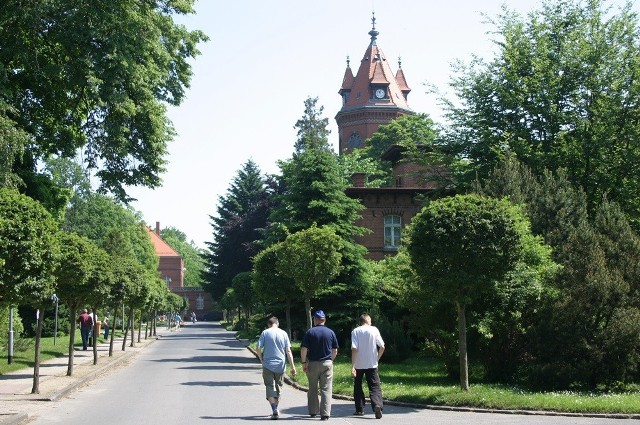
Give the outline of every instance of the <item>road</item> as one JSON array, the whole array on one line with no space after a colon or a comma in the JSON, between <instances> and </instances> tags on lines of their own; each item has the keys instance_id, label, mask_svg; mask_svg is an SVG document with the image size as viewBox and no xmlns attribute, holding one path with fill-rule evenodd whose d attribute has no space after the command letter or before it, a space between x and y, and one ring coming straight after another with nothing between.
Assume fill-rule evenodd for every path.
<instances>
[{"instance_id":1,"label":"road","mask_svg":"<svg viewBox=\"0 0 640 425\"><path fill-rule=\"evenodd\" d=\"M230 425L269 420L270 408L265 398L260 366L250 351L230 333L215 323L199 322L187 326L153 343L130 361L72 393L67 397L32 414L31 425L63 424L68 425L183 424L187 425L225 423ZM367 423L415 425L432 424L472 424L476 425L515 424L531 425L572 424L582 425L631 424L638 425L638 420L574 417L454 412L386 406L383 418L378 421L369 413L363 417L352 417L354 409L351 401L334 400L330 423L363 425ZM320 419L308 417L306 407L306 393L286 386L281 400L280 421L293 424L307 424Z\"/></svg>"}]
</instances>

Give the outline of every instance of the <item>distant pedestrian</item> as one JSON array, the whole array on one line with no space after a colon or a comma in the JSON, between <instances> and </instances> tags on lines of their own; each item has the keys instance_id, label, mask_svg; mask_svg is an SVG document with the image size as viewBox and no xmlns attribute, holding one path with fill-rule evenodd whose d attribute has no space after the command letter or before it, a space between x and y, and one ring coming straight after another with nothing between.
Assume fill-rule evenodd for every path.
<instances>
[{"instance_id":1,"label":"distant pedestrian","mask_svg":"<svg viewBox=\"0 0 640 425\"><path fill-rule=\"evenodd\" d=\"M179 330L182 322L181 315L180 317L179 313L176 313L175 318L176 326L176 330Z\"/></svg>"},{"instance_id":2,"label":"distant pedestrian","mask_svg":"<svg viewBox=\"0 0 640 425\"><path fill-rule=\"evenodd\" d=\"M195 323L197 320L196 315L194 311L192 311L191 315L191 319L192 323Z\"/></svg>"},{"instance_id":3,"label":"distant pedestrian","mask_svg":"<svg viewBox=\"0 0 640 425\"><path fill-rule=\"evenodd\" d=\"M325 325L326 319L325 313L321 310L316 310L313 315L314 326L304 334L301 345L301 358L303 365L303 369L307 375L309 383L309 387L307 395L308 401L308 411L311 417L321 414L321 420L328 420L331 414L332 387L333 377L333 362L337 355L338 349L338 342L335 333ZM318 390L320 390L320 404L318 398Z\"/></svg>"},{"instance_id":4,"label":"distant pedestrian","mask_svg":"<svg viewBox=\"0 0 640 425\"><path fill-rule=\"evenodd\" d=\"M279 320L275 317L271 317L268 321L268 327L261 334L258 341L256 352L259 359L262 364L262 375L266 390L266 397L271 406L272 412L271 419L279 419L279 412L278 408L281 390L286 369L286 361L288 360L291 367L291 373L294 377L297 373L291 350L291 344L287 333L283 330L279 329Z\"/></svg>"},{"instance_id":5,"label":"distant pedestrian","mask_svg":"<svg viewBox=\"0 0 640 425\"><path fill-rule=\"evenodd\" d=\"M87 351L87 346L90 335L93 325L93 317L89 314L87 309L83 309L83 311L78 318L77 321L80 325L80 329L82 342L83 350Z\"/></svg>"},{"instance_id":6,"label":"distant pedestrian","mask_svg":"<svg viewBox=\"0 0 640 425\"><path fill-rule=\"evenodd\" d=\"M104 332L104 336L105 340L108 339L109 335L110 326L109 325L109 320L107 316L106 315L103 322Z\"/></svg>"},{"instance_id":7,"label":"distant pedestrian","mask_svg":"<svg viewBox=\"0 0 640 425\"><path fill-rule=\"evenodd\" d=\"M352 331L351 336L352 366L352 375L354 378L354 389L355 415L360 416L364 415L365 397L362 386L363 376L365 376L369 391L370 400L375 417L379 420L382 416L383 403L380 380L378 372L378 363L385 350L384 342L377 327L371 325L371 317L367 314L360 315L360 325Z\"/></svg>"}]
</instances>

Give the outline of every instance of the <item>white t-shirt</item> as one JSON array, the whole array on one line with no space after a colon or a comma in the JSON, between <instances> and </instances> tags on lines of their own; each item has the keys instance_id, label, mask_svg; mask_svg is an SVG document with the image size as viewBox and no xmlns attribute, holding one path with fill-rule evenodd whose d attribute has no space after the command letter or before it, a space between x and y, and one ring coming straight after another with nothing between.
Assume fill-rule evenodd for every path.
<instances>
[{"instance_id":1,"label":"white t-shirt","mask_svg":"<svg viewBox=\"0 0 640 425\"><path fill-rule=\"evenodd\" d=\"M378 367L378 347L385 347L384 342L379 331L375 326L367 325L363 325L354 329L351 334L351 348L357 350L355 355L354 366L357 369L369 369Z\"/></svg>"}]
</instances>

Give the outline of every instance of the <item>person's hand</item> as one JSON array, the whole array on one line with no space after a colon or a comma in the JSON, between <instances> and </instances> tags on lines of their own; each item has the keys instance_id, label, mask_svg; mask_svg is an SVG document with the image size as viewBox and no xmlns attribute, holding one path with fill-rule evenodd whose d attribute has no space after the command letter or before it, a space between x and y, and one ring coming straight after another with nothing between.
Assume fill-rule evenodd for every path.
<instances>
[{"instance_id":1,"label":"person's hand","mask_svg":"<svg viewBox=\"0 0 640 425\"><path fill-rule=\"evenodd\" d=\"M355 379L356 375L356 371L355 367L352 367L351 373L352 377L354 377Z\"/></svg>"},{"instance_id":2,"label":"person's hand","mask_svg":"<svg viewBox=\"0 0 640 425\"><path fill-rule=\"evenodd\" d=\"M291 374L294 378L297 374L297 371L295 367L292 367L291 372Z\"/></svg>"},{"instance_id":3,"label":"person's hand","mask_svg":"<svg viewBox=\"0 0 640 425\"><path fill-rule=\"evenodd\" d=\"M308 370L308 363L303 363L303 371L306 373Z\"/></svg>"}]
</instances>

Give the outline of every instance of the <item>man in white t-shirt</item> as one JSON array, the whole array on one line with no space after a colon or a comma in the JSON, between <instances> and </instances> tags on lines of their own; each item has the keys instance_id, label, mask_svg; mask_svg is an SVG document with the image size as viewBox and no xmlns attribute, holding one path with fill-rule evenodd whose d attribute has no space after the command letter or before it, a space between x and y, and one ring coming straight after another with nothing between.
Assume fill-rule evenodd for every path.
<instances>
[{"instance_id":1,"label":"man in white t-shirt","mask_svg":"<svg viewBox=\"0 0 640 425\"><path fill-rule=\"evenodd\" d=\"M351 336L352 360L352 375L354 378L354 398L356 410L354 414L358 416L364 415L365 399L362 382L364 376L368 385L371 404L376 418L380 419L382 415L383 404L380 380L378 372L378 362L384 352L385 348L384 342L377 327L371 325L371 317L367 314L361 314L360 319L361 325L353 330Z\"/></svg>"}]
</instances>

